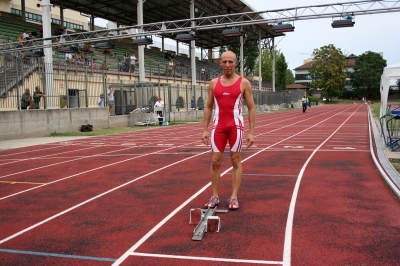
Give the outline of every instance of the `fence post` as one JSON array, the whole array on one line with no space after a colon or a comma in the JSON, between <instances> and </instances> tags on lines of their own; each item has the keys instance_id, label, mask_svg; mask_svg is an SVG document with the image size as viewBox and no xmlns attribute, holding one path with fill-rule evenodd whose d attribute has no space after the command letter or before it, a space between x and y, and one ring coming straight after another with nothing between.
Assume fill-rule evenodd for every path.
<instances>
[{"instance_id":1,"label":"fence post","mask_svg":"<svg viewBox=\"0 0 400 266\"><path fill-rule=\"evenodd\" d=\"M84 66L85 76L85 95L86 107L88 107L88 87L87 68L88 67Z\"/></svg>"}]
</instances>

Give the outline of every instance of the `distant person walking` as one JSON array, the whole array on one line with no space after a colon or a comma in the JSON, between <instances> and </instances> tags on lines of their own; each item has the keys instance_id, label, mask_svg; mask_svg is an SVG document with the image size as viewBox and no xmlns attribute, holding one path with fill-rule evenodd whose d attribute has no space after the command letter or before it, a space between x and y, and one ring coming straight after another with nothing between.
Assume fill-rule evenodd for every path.
<instances>
[{"instance_id":1,"label":"distant person walking","mask_svg":"<svg viewBox=\"0 0 400 266\"><path fill-rule=\"evenodd\" d=\"M304 96L303 95L302 102L303 113L305 113L307 108L307 98Z\"/></svg>"}]
</instances>

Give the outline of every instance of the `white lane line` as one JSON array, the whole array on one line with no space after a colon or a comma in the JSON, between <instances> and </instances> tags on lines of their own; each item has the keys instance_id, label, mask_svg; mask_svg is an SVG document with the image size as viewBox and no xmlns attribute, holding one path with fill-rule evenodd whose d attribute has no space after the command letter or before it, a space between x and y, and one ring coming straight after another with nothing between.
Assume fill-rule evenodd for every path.
<instances>
[{"instance_id":1,"label":"white lane line","mask_svg":"<svg viewBox=\"0 0 400 266\"><path fill-rule=\"evenodd\" d=\"M62 152L46 155L35 157L28 158L24 159L15 159L16 161L4 163L0 164L0 166L9 164L22 162L32 160L42 159L46 159L49 157L51 157L51 159L56 158L53 156L57 155L70 153L75 152L79 152L84 150L96 148L94 147L91 147L82 149L78 150L75 150ZM30 170L29 170L27 171L32 171ZM2 178L1 176L0 178Z\"/></svg>"},{"instance_id":2,"label":"white lane line","mask_svg":"<svg viewBox=\"0 0 400 266\"><path fill-rule=\"evenodd\" d=\"M120 257L111 265L115 266L120 265L127 257L133 255L136 249L138 248L151 236L168 221L179 211L189 203L211 185L211 181L209 183L188 199L173 211L166 217L155 226L137 242ZM314 127L315 127L331 118L331 116L315 124L314 125L286 138L259 151L242 160L244 162L261 153L268 149L281 143L302 133ZM220 174L221 177L233 169L233 167L231 167ZM284 128L302 122L301 120L297 122L281 128ZM343 110L333 115L335 116L347 110ZM290 249L289 250L289 266L290 264ZM290 247L291 249L291 233L290 235ZM285 235L285 248L286 246L286 233ZM292 228L292 223L289 227ZM285 262L285 255L283 260ZM295 183L299 182L299 180ZM294 212L294 205L293 210ZM297 198L297 192L296 195Z\"/></svg>"},{"instance_id":3,"label":"white lane line","mask_svg":"<svg viewBox=\"0 0 400 266\"><path fill-rule=\"evenodd\" d=\"M255 260L237 259L221 258L207 257L185 256L173 255L157 254L143 253L133 252L132 255L135 256L147 257L166 258L175 259L190 260L211 261L227 262L234 263L245 263L256 264L277 265L281 265L284 263L281 261L277 261Z\"/></svg>"},{"instance_id":4,"label":"white lane line","mask_svg":"<svg viewBox=\"0 0 400 266\"><path fill-rule=\"evenodd\" d=\"M315 149L306 161L301 169L296 182L289 207L288 216L286 225L284 245L283 262L283 266L291 266L291 258L292 236L293 226L294 212L298 193L301 181L305 170L307 166L318 150L346 123L354 114L359 108L358 108L324 141Z\"/></svg>"},{"instance_id":5,"label":"white lane line","mask_svg":"<svg viewBox=\"0 0 400 266\"><path fill-rule=\"evenodd\" d=\"M175 165L188 160L204 154L210 151L205 151L207 152L200 153L196 155L186 158L171 164L167 165L156 170L148 173L132 180L116 187L98 195L80 203L71 207L48 218L37 223L18 232L10 236L0 240L0 245L16 237L37 227L62 215L71 211L94 200L99 198L121 188L126 186L143 178ZM104 168L111 165L114 165L134 159L135 158L131 158L125 160L97 168L98 169ZM159 152L159 151L147 154L137 157L143 157L151 154L155 154ZM210 185L208 184L204 189ZM64 180L60 179L57 181ZM79 174L86 173L83 172ZM92 171L96 169L92 169ZM171 149L173 148L168 148ZM56 182L51 182L54 183Z\"/></svg>"}]
</instances>

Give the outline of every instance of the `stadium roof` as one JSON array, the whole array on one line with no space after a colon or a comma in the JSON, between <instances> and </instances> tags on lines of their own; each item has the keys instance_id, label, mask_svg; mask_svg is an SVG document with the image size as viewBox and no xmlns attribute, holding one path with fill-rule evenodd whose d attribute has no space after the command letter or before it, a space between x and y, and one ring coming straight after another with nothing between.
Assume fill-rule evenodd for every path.
<instances>
[{"instance_id":1,"label":"stadium roof","mask_svg":"<svg viewBox=\"0 0 400 266\"><path fill-rule=\"evenodd\" d=\"M50 0L51 4L59 6L86 14L112 21L121 25L130 26L137 25L137 0ZM143 24L158 22L190 19L190 0L146 0L143 4ZM195 10L195 17L198 18L214 16L249 12L256 11L240 0L194 0ZM222 29L215 29L211 30L202 30L196 32L196 46L204 48L211 48L223 45L239 43L237 38L228 38L221 36ZM248 25L241 27L246 34L246 40L259 40L259 29L261 29L261 39L265 39L274 36L280 36L283 34L274 34L271 30L271 26L267 24L259 24L255 25ZM170 34L163 35L168 38L174 39L176 37ZM255 13L253 19L258 19L261 17ZM249 20L248 16L244 16L242 21Z\"/></svg>"}]
</instances>

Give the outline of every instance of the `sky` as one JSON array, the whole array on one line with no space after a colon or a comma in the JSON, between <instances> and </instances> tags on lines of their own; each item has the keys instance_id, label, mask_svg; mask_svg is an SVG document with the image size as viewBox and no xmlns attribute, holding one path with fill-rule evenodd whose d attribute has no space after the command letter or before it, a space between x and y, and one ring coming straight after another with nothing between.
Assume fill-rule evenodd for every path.
<instances>
[{"instance_id":1,"label":"sky","mask_svg":"<svg viewBox=\"0 0 400 266\"><path fill-rule=\"evenodd\" d=\"M355 54L360 55L368 51L383 53L383 58L387 61L387 65L391 65L400 61L400 36L399 32L400 18L400 12L389 13L369 15L358 15L354 18L355 23L354 27L348 28L339 28L333 29L331 26L332 18L316 19L298 21L294 21L295 31L286 33L286 36L275 39L275 43L280 50L284 55L288 64L288 68L293 71L297 67L301 66L304 60L311 57L313 50L332 43L336 48L340 48L345 55ZM352 0L288 0L284 1L270 0L243 0L256 11L263 11L288 8L337 3L344 2L349 2ZM97 25L104 24L104 21L96 20Z\"/></svg>"}]
</instances>

